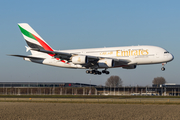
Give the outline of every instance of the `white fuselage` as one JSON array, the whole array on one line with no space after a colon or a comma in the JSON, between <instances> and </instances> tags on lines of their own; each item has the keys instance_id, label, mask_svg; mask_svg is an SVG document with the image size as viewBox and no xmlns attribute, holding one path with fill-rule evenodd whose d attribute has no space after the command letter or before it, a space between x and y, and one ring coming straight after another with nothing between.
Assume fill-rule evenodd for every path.
<instances>
[{"instance_id":1,"label":"white fuselage","mask_svg":"<svg viewBox=\"0 0 180 120\"><path fill-rule=\"evenodd\" d=\"M135 65L152 64L165 63L170 62L174 58L172 54L169 53L169 52L162 48L154 46L129 46L125 47L118 47L100 48L85 49L67 50L62 50L57 52L61 52L77 54L91 56L106 58L111 59L117 59L115 60L122 59L131 61L127 64L130 65ZM38 63L55 66L59 67L74 68L86 68L79 64L74 64L65 60L59 60L50 56L47 54L45 55L44 53L46 59L42 60L35 60L27 58L25 58L25 60ZM112 67L122 67L122 65L117 63ZM110 68L112 68L111 66Z\"/></svg>"}]
</instances>

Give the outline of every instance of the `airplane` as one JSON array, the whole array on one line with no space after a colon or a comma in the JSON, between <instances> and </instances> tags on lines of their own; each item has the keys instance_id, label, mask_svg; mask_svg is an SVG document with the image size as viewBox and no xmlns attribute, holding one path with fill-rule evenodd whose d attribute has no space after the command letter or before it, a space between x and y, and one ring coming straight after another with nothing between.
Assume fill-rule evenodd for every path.
<instances>
[{"instance_id":1,"label":"airplane","mask_svg":"<svg viewBox=\"0 0 180 120\"><path fill-rule=\"evenodd\" d=\"M125 69L134 69L138 66L136 65L158 64L162 64L162 66L161 70L164 71L166 67L164 67L166 63L172 61L174 58L174 56L166 50L160 47L154 46L131 46L119 47L97 48L86 49L64 50L55 50L50 47L33 29L29 24L25 23L19 23L18 25L23 36L28 46L24 46L26 47L26 51L27 53L30 49L31 55L9 55L11 56L22 57L24 60L36 63L47 65L67 68L86 69L86 73L89 74L99 75L103 74L107 74L111 73L106 69L121 67ZM100 72L99 69L104 69Z\"/></svg>"}]
</instances>

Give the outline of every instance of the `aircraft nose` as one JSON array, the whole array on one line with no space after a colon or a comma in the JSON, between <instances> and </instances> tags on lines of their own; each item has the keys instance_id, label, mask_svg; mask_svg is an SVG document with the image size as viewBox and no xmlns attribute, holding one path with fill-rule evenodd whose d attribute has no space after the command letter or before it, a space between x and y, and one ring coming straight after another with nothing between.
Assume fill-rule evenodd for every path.
<instances>
[{"instance_id":1,"label":"aircraft nose","mask_svg":"<svg viewBox=\"0 0 180 120\"><path fill-rule=\"evenodd\" d=\"M169 60L170 61L172 61L174 58L175 57L171 54L170 53Z\"/></svg>"}]
</instances>

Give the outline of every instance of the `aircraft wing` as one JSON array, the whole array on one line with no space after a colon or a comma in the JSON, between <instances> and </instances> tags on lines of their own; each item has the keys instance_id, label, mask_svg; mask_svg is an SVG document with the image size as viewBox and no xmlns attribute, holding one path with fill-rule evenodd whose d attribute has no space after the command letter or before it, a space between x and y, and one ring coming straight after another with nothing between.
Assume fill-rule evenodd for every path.
<instances>
[{"instance_id":1,"label":"aircraft wing","mask_svg":"<svg viewBox=\"0 0 180 120\"><path fill-rule=\"evenodd\" d=\"M59 58L66 56L67 58L70 57L78 55L83 56L85 56L83 54L71 53L61 52L55 51L51 51L40 49L33 48L30 50L33 50L45 53L50 54L54 54L54 57ZM87 55L88 59L96 60L105 59L111 59L113 58L106 57L99 57ZM125 63L127 63L132 62L130 60L122 59L116 59L114 57L113 60Z\"/></svg>"},{"instance_id":2,"label":"aircraft wing","mask_svg":"<svg viewBox=\"0 0 180 120\"><path fill-rule=\"evenodd\" d=\"M95 66L97 65L99 60L104 59L113 59L115 63L115 66L129 65L127 64L131 62L131 61L127 59L118 59L107 57L102 57L94 56L86 55L88 59L88 63L84 64L83 66L87 68L94 66ZM52 57L57 58L59 58L64 60L71 61L71 58L74 56L85 56L80 54L74 53L59 52L57 51L51 51L40 49L35 48L31 48L31 50L33 50L45 53L55 55Z\"/></svg>"},{"instance_id":3,"label":"aircraft wing","mask_svg":"<svg viewBox=\"0 0 180 120\"><path fill-rule=\"evenodd\" d=\"M35 57L31 56L19 55L8 55L11 56L19 57L26 58L37 59L42 60L46 58Z\"/></svg>"}]
</instances>

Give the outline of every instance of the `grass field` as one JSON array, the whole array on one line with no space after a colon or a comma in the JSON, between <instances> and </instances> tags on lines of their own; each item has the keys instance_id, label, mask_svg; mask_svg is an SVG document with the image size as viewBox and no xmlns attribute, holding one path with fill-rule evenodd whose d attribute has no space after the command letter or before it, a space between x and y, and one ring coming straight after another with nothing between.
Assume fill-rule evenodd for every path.
<instances>
[{"instance_id":1,"label":"grass field","mask_svg":"<svg viewBox=\"0 0 180 120\"><path fill-rule=\"evenodd\" d=\"M180 107L180 97L170 96L100 96L90 95L86 96L78 95L0 95L0 120L18 120L22 119L37 120L62 119L61 120L91 120L107 120L111 119L116 120L160 120L164 119L169 120L174 120L179 119Z\"/></svg>"},{"instance_id":2,"label":"grass field","mask_svg":"<svg viewBox=\"0 0 180 120\"><path fill-rule=\"evenodd\" d=\"M3 120L48 120L52 119L61 120L111 120L178 120L179 118L180 109L180 105L153 105L131 104L88 104L66 103L43 103L11 102L0 102L0 119Z\"/></svg>"}]
</instances>

